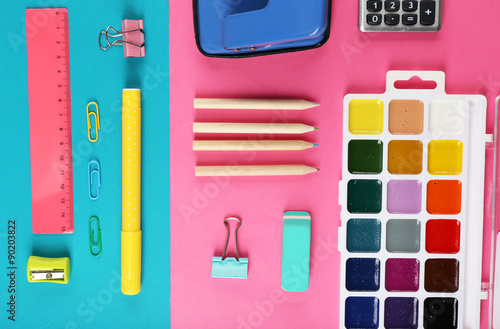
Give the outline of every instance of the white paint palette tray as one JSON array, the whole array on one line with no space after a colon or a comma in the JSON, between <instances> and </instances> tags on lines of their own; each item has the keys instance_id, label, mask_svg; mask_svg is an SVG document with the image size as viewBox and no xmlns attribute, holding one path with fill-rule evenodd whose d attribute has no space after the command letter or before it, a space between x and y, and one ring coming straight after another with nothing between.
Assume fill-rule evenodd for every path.
<instances>
[{"instance_id":1,"label":"white paint palette tray","mask_svg":"<svg viewBox=\"0 0 500 329\"><path fill-rule=\"evenodd\" d=\"M486 98L481 95L449 95L445 93L445 76L443 72L425 71L388 71L385 94L349 94L344 97L343 144L343 178L340 184L341 224L339 231L339 248L341 255L340 328L424 328L428 329L463 328L479 328L480 312L485 164L485 145L490 136L486 135ZM413 79L436 85L433 89L397 89L402 85L412 83Z\"/></svg>"}]
</instances>

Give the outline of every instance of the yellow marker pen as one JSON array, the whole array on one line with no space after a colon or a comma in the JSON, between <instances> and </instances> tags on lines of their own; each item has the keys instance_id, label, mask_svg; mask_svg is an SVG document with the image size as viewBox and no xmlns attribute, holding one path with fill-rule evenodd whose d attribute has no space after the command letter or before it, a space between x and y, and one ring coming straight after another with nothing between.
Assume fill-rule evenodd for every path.
<instances>
[{"instance_id":1,"label":"yellow marker pen","mask_svg":"<svg viewBox=\"0 0 500 329\"><path fill-rule=\"evenodd\" d=\"M123 99L122 110L122 220L121 243L121 290L124 295L134 295L140 293L141 275L141 237L142 235L140 222L141 198L141 91L138 89L124 89L122 95Z\"/></svg>"}]
</instances>

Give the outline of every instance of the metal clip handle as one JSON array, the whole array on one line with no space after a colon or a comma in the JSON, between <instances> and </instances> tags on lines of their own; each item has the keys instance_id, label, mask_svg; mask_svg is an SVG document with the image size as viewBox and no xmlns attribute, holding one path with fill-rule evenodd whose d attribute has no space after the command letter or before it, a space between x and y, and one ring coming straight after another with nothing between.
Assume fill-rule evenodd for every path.
<instances>
[{"instance_id":1,"label":"metal clip handle","mask_svg":"<svg viewBox=\"0 0 500 329\"><path fill-rule=\"evenodd\" d=\"M109 38L117 38L123 36L123 34L140 31L140 33L144 31L140 28L134 29L126 31L118 31L112 27L110 25L105 31L101 31L99 35L99 45L102 50L106 50L111 47L117 45L121 45L128 44L140 48L144 46L144 44L135 44L135 43L120 39L118 39L112 42L110 42ZM103 34L105 35L105 39L107 43L107 46L103 46L101 42L101 38ZM108 30L112 30L115 34L111 34Z\"/></svg>"},{"instance_id":2,"label":"metal clip handle","mask_svg":"<svg viewBox=\"0 0 500 329\"><path fill-rule=\"evenodd\" d=\"M239 222L238 226L236 227L234 235L235 235L236 258L237 261L239 261L238 241L237 240L237 232L240 227L242 224L241 220L235 217L229 217L224 220L224 226L225 226L227 230L227 234L225 246L224 251L222 256L222 260L223 260L227 257L225 257L227 251L228 243L229 243L230 231L227 221L231 220L235 220Z\"/></svg>"}]
</instances>

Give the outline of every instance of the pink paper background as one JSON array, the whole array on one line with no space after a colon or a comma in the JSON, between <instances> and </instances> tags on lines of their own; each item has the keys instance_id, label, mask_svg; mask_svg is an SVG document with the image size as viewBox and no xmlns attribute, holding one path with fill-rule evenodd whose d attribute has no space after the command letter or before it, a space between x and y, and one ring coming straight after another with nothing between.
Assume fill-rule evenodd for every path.
<instances>
[{"instance_id":1,"label":"pink paper background","mask_svg":"<svg viewBox=\"0 0 500 329\"><path fill-rule=\"evenodd\" d=\"M500 2L484 0L469 1L465 0L444 1L442 30L437 33L361 33L358 28L358 1L333 1L332 27L330 39L322 48L303 52L237 60L207 58L201 55L195 45L191 0L170 0L170 51L171 93L170 122L171 144L171 233L172 328L338 328L339 255L337 251L337 228L339 224L338 182L341 177L342 100L346 93L384 93L387 70L443 70L446 74L446 92L460 94L482 93L488 98L488 132L492 134L494 125L494 98L500 91L500 44L493 39L498 33L498 13ZM300 137L320 144L319 148L298 152L229 152L192 152L192 125L192 121L301 122L317 126L320 130ZM309 291L302 293L288 293L280 290L282 214L288 210L310 210L312 217L312 259ZM279 164L301 163L321 168L320 172L302 177L243 178L194 178L194 164ZM302 98L320 103L321 107L300 112L193 110L194 97ZM238 216L244 221L239 233L240 256L249 258L248 280L211 279L211 256L222 254L226 233L222 220L229 216ZM489 280L489 253L485 253L484 282ZM487 324L487 314L484 308L482 327ZM490 240L487 234L483 245L489 248ZM486 189L489 195L492 187L488 182ZM232 236L229 251L234 252Z\"/></svg>"}]
</instances>

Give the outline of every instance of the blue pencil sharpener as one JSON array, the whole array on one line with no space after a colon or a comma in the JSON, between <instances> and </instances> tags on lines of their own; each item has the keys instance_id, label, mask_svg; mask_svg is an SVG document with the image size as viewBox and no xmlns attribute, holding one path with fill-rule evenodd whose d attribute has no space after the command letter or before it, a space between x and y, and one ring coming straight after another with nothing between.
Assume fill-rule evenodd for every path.
<instances>
[{"instance_id":1,"label":"blue pencil sharpener","mask_svg":"<svg viewBox=\"0 0 500 329\"><path fill-rule=\"evenodd\" d=\"M319 47L327 41L330 30L331 0L193 0L194 21L197 46L204 55L211 57L222 57L235 58L248 57L304 50Z\"/></svg>"}]
</instances>

